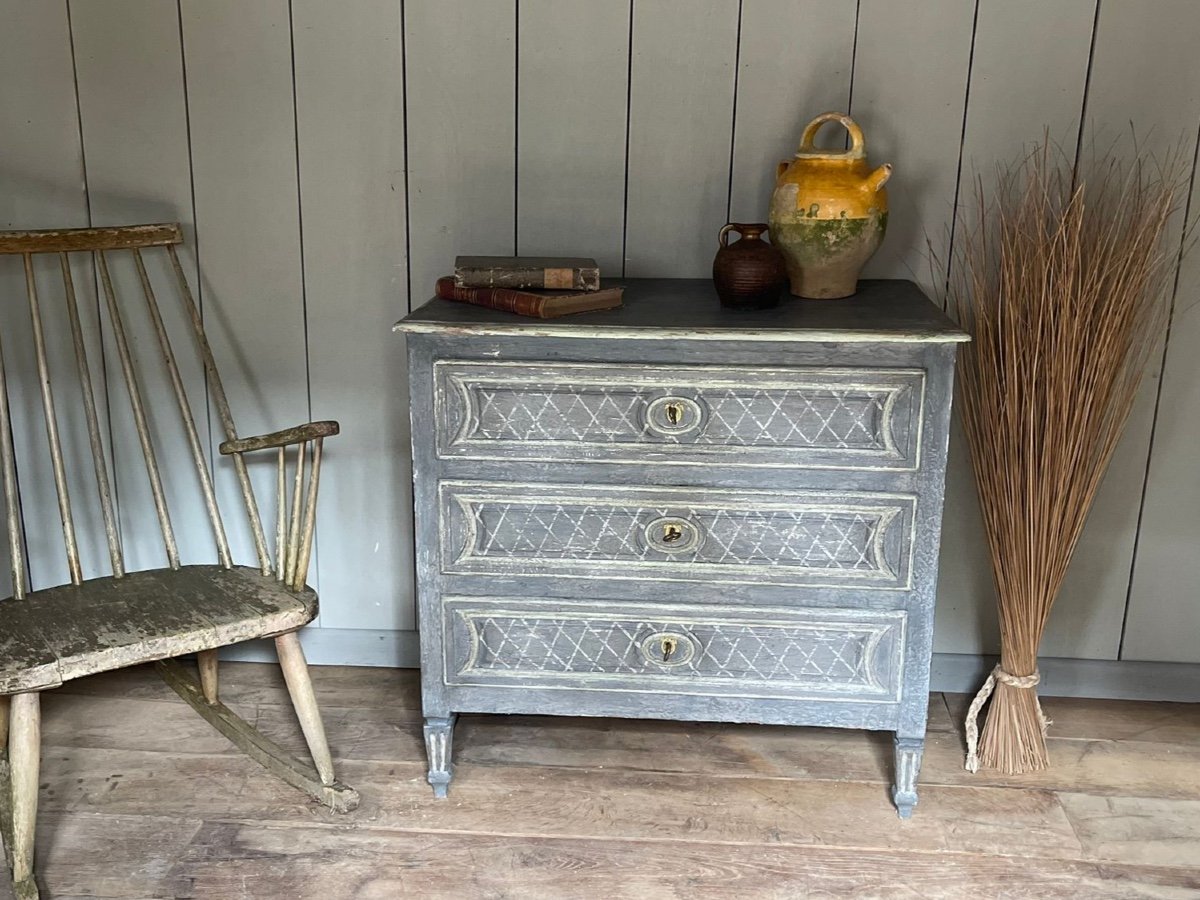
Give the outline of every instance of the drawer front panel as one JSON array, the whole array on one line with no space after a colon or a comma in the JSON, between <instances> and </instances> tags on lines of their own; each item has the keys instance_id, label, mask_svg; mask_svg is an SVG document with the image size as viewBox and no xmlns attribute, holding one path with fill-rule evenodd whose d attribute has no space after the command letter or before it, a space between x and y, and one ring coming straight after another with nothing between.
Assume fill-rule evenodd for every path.
<instances>
[{"instance_id":1,"label":"drawer front panel","mask_svg":"<svg viewBox=\"0 0 1200 900\"><path fill-rule=\"evenodd\" d=\"M695 581L751 581L770 584L890 589L910 588L915 502L914 495L853 492L735 490L459 482L440 484L442 571L448 574L509 575Z\"/></svg>"},{"instance_id":2,"label":"drawer front panel","mask_svg":"<svg viewBox=\"0 0 1200 900\"><path fill-rule=\"evenodd\" d=\"M585 461L694 464L713 461L725 465L911 470L918 467L919 428L924 397L925 372L915 369L755 369L715 366L707 367L442 361L435 364L435 407L437 451L441 458Z\"/></svg>"},{"instance_id":3,"label":"drawer front panel","mask_svg":"<svg viewBox=\"0 0 1200 900\"><path fill-rule=\"evenodd\" d=\"M540 686L577 689L667 691L698 694L776 697L803 696L883 702L898 702L906 631L906 613L847 610L761 610L712 614L681 607L647 606L634 609L623 603L454 597L444 600L444 625L447 648L445 679L449 685Z\"/></svg>"}]
</instances>

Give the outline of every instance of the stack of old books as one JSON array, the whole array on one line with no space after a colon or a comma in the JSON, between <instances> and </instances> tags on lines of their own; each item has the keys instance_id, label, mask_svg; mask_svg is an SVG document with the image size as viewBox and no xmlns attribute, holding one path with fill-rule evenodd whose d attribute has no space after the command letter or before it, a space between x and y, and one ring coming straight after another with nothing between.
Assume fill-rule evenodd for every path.
<instances>
[{"instance_id":1,"label":"stack of old books","mask_svg":"<svg viewBox=\"0 0 1200 900\"><path fill-rule=\"evenodd\" d=\"M622 305L623 287L601 287L599 269L595 260L591 258L460 256L456 258L455 275L439 278L436 288L437 297L539 318L551 318L582 312L615 308Z\"/></svg>"}]
</instances>

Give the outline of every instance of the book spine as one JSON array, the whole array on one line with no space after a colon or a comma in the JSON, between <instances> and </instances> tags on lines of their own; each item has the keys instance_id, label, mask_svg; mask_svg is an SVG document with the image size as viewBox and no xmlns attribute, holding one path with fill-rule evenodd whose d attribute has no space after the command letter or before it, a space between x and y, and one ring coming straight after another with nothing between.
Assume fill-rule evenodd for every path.
<instances>
[{"instance_id":1,"label":"book spine","mask_svg":"<svg viewBox=\"0 0 1200 900\"><path fill-rule=\"evenodd\" d=\"M522 268L518 269L465 267L456 270L455 281L461 287L559 289L593 291L600 288L599 268Z\"/></svg>"},{"instance_id":2,"label":"book spine","mask_svg":"<svg viewBox=\"0 0 1200 900\"><path fill-rule=\"evenodd\" d=\"M448 276L438 279L435 294L441 299L452 300L537 318L544 318L545 298L505 288L471 287L463 287L456 284L454 277Z\"/></svg>"}]
</instances>

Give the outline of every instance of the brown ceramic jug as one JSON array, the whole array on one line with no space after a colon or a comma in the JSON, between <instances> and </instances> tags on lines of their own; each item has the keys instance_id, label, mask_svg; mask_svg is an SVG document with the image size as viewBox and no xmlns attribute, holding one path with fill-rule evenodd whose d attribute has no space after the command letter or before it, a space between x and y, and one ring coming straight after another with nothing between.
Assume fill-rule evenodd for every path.
<instances>
[{"instance_id":1,"label":"brown ceramic jug","mask_svg":"<svg viewBox=\"0 0 1200 900\"><path fill-rule=\"evenodd\" d=\"M760 309L773 306L778 303L787 274L784 258L780 250L760 238L769 229L765 223L747 224L730 223L724 226L719 233L720 247L713 262L713 278L721 304L726 307L748 309ZM742 238L731 244L727 243L729 232L738 232Z\"/></svg>"}]
</instances>

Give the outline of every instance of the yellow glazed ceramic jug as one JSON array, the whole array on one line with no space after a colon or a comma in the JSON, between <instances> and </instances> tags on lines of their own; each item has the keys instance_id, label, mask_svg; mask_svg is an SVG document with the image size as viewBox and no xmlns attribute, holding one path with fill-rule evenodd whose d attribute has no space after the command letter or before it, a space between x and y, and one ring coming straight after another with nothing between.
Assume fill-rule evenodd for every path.
<instances>
[{"instance_id":1,"label":"yellow glazed ceramic jug","mask_svg":"<svg viewBox=\"0 0 1200 900\"><path fill-rule=\"evenodd\" d=\"M769 214L771 241L785 254L792 294L805 298L828 299L847 297L855 292L860 269L880 245L886 229L888 208L885 186L893 169L889 163L869 172L862 129L848 116L830 111L815 118L805 128L793 161L780 162ZM812 142L823 123L838 122L849 131L852 146L846 151L825 151L816 148Z\"/></svg>"}]
</instances>

